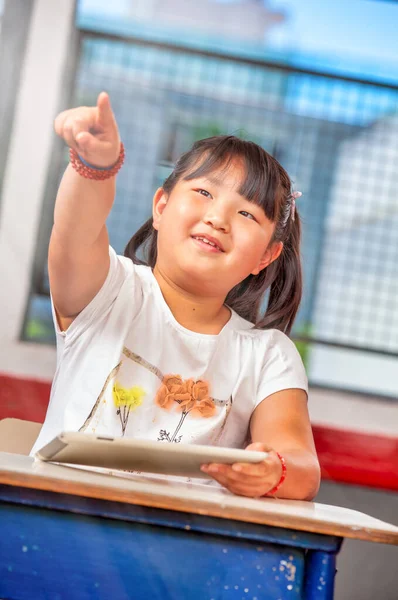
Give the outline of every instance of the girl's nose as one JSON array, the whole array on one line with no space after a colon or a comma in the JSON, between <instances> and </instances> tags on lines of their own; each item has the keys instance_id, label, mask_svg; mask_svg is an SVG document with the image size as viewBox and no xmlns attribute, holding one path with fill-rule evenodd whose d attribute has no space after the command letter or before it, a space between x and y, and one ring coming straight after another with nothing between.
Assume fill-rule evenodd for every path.
<instances>
[{"instance_id":1,"label":"girl's nose","mask_svg":"<svg viewBox=\"0 0 398 600\"><path fill-rule=\"evenodd\" d=\"M205 224L206 224L217 230L222 230L220 231L228 232L230 227L227 216L226 211L219 207L217 208L214 204L204 216L203 220Z\"/></svg>"}]
</instances>

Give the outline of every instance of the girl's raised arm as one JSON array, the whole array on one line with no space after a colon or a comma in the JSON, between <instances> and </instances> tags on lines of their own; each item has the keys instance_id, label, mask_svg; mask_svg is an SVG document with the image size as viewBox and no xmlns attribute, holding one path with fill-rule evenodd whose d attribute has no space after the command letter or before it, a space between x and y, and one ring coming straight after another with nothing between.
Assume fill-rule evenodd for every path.
<instances>
[{"instance_id":1,"label":"girl's raised arm","mask_svg":"<svg viewBox=\"0 0 398 600\"><path fill-rule=\"evenodd\" d=\"M54 220L49 249L49 272L51 292L61 328L66 329L73 320L94 297L105 281L109 268L108 235L105 223L114 201L115 191L115 177L100 181L83 178L69 164L61 181L57 196L54 213ZM120 152L120 136L108 95L103 92L99 95L96 107L80 107L62 112L56 117L54 126L56 133L87 162L97 167L108 167L116 163Z\"/></svg>"}]
</instances>

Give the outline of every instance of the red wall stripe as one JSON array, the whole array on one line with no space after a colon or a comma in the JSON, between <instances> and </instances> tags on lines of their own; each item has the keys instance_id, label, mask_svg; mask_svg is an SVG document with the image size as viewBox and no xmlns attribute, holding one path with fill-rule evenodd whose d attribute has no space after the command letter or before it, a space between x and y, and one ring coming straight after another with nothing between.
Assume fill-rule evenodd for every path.
<instances>
[{"instance_id":1,"label":"red wall stripe","mask_svg":"<svg viewBox=\"0 0 398 600\"><path fill-rule=\"evenodd\" d=\"M349 431L322 426L314 425L313 429L315 441L324 479L385 489L398 491L398 438ZM45 381L41 381L0 374L0 419L10 417L38 422L44 421L49 399L51 383Z\"/></svg>"},{"instance_id":2,"label":"red wall stripe","mask_svg":"<svg viewBox=\"0 0 398 600\"><path fill-rule=\"evenodd\" d=\"M313 429L315 441L324 479L398 491L398 438L345 430L314 425Z\"/></svg>"},{"instance_id":3,"label":"red wall stripe","mask_svg":"<svg viewBox=\"0 0 398 600\"><path fill-rule=\"evenodd\" d=\"M43 423L45 417L50 395L51 382L45 381L41 381L0 374L0 419L9 417L38 422Z\"/></svg>"}]
</instances>

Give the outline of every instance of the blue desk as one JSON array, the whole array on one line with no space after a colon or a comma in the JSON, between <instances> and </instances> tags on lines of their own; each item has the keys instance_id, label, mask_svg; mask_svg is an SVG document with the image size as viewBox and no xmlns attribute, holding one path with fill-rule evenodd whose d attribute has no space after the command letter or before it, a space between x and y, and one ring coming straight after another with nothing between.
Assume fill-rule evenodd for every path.
<instances>
[{"instance_id":1,"label":"blue desk","mask_svg":"<svg viewBox=\"0 0 398 600\"><path fill-rule=\"evenodd\" d=\"M29 457L0 453L0 598L11 600L84 600L88 599L127 600L233 600L328 600L332 600L336 557L344 536L398 544L398 528L354 511L312 503L265 499L257 500L243 498L204 486L173 483L156 479L114 477L61 466L33 462Z\"/></svg>"}]
</instances>

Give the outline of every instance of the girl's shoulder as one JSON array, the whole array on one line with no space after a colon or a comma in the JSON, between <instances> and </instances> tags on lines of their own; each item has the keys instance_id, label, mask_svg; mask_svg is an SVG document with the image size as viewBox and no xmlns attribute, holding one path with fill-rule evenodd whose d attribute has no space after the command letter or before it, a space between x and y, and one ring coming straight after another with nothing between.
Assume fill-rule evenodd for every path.
<instances>
[{"instance_id":1,"label":"girl's shoulder","mask_svg":"<svg viewBox=\"0 0 398 600\"><path fill-rule=\"evenodd\" d=\"M294 342L284 333L277 329L261 329L255 328L254 324L245 319L232 310L233 320L233 331L243 339L241 340L246 340L257 347L259 349L261 348L269 351L273 349L278 352L293 353L297 352Z\"/></svg>"},{"instance_id":2,"label":"girl's shoulder","mask_svg":"<svg viewBox=\"0 0 398 600\"><path fill-rule=\"evenodd\" d=\"M243 357L250 357L252 364L259 374L258 398L261 400L278 391L290 388L299 388L308 391L308 381L302 358L294 342L282 331L275 329L256 329L253 324L238 316L235 320L236 326L235 330L238 341L237 347Z\"/></svg>"},{"instance_id":3,"label":"girl's shoulder","mask_svg":"<svg viewBox=\"0 0 398 600\"><path fill-rule=\"evenodd\" d=\"M109 245L110 265L111 270L116 268L116 264L123 270L125 277L132 277L136 275L143 279L148 279L151 271L150 267L145 265L135 264L132 259L123 255L117 253L113 247Z\"/></svg>"},{"instance_id":4,"label":"girl's shoulder","mask_svg":"<svg viewBox=\"0 0 398 600\"><path fill-rule=\"evenodd\" d=\"M110 246L109 248L111 265L109 277L112 277L112 274L119 279L120 285L127 291L133 286L137 292L138 288L145 295L153 285L152 279L153 279L152 269L148 266L134 263L130 258L116 253L116 251ZM129 290L127 293L129 296Z\"/></svg>"}]
</instances>

